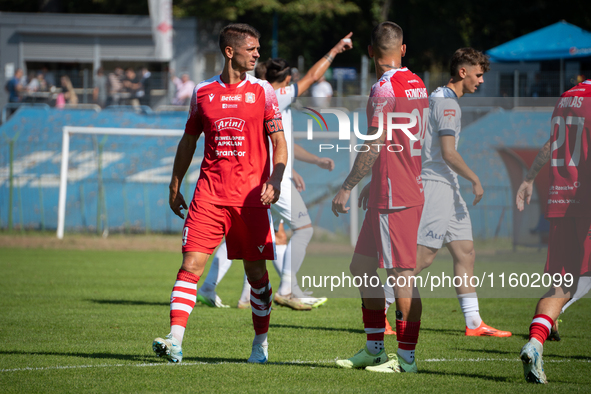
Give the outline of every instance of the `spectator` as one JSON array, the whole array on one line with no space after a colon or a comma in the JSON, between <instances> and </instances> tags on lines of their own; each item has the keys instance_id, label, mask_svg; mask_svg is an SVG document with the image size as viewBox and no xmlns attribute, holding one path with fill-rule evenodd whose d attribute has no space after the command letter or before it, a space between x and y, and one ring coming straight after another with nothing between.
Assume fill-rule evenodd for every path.
<instances>
[{"instance_id":1,"label":"spectator","mask_svg":"<svg viewBox=\"0 0 591 394\"><path fill-rule=\"evenodd\" d=\"M150 106L151 100L152 81L151 74L147 67L142 67L141 71L140 73L141 77L140 81L141 87L137 95L139 99L141 105Z\"/></svg>"},{"instance_id":2,"label":"spectator","mask_svg":"<svg viewBox=\"0 0 591 394\"><path fill-rule=\"evenodd\" d=\"M6 83L5 88L9 95L9 102L14 103L20 102L21 100L20 94L24 90L24 86L20 83L23 76L23 71L21 68L17 68L13 77Z\"/></svg>"},{"instance_id":3,"label":"spectator","mask_svg":"<svg viewBox=\"0 0 591 394\"><path fill-rule=\"evenodd\" d=\"M63 93L62 93L65 100L66 104L71 105L77 105L78 103L78 99L77 95L74 90L73 86L69 77L65 75L61 77L61 84Z\"/></svg>"},{"instance_id":4,"label":"spectator","mask_svg":"<svg viewBox=\"0 0 591 394\"><path fill-rule=\"evenodd\" d=\"M56 86L55 78L53 73L48 70L47 66L43 66L41 70L43 74L44 80L46 81L48 90L55 86Z\"/></svg>"},{"instance_id":5,"label":"spectator","mask_svg":"<svg viewBox=\"0 0 591 394\"><path fill-rule=\"evenodd\" d=\"M93 101L97 104L102 108L104 108L106 104L107 98L107 78L104 74L103 68L99 67L96 74L94 78Z\"/></svg>"},{"instance_id":6,"label":"spectator","mask_svg":"<svg viewBox=\"0 0 591 394\"><path fill-rule=\"evenodd\" d=\"M109 95L107 101L107 105L118 105L120 100L120 96L122 92L123 87L122 83L123 77L123 69L120 67L116 67L113 73L109 73L108 78L109 91Z\"/></svg>"},{"instance_id":7,"label":"spectator","mask_svg":"<svg viewBox=\"0 0 591 394\"><path fill-rule=\"evenodd\" d=\"M176 95L172 103L174 105L189 105L195 87L195 83L190 79L188 73L183 73L180 79L174 75L174 71L171 69L171 78L176 87Z\"/></svg>"},{"instance_id":8,"label":"spectator","mask_svg":"<svg viewBox=\"0 0 591 394\"><path fill-rule=\"evenodd\" d=\"M326 106L330 103L330 99L333 95L333 90L331 84L326 80L323 75L313 87L312 86L311 92L315 105L321 107Z\"/></svg>"},{"instance_id":9,"label":"spectator","mask_svg":"<svg viewBox=\"0 0 591 394\"><path fill-rule=\"evenodd\" d=\"M48 88L47 83L44 78L44 76L42 72L38 72L36 77L33 77L30 81L27 86L27 91L28 93L39 92L44 92L48 91Z\"/></svg>"},{"instance_id":10,"label":"spectator","mask_svg":"<svg viewBox=\"0 0 591 394\"><path fill-rule=\"evenodd\" d=\"M129 98L131 105L135 106L139 106L139 102L137 94L141 89L140 79L135 72L130 66L125 72L125 77L123 81L123 86L125 92L129 93L130 97Z\"/></svg>"},{"instance_id":11,"label":"spectator","mask_svg":"<svg viewBox=\"0 0 591 394\"><path fill-rule=\"evenodd\" d=\"M23 79L23 85L27 91L30 91L29 85L34 81L36 76L34 71L28 71L27 76L27 77ZM35 84L34 82L33 84Z\"/></svg>"}]
</instances>

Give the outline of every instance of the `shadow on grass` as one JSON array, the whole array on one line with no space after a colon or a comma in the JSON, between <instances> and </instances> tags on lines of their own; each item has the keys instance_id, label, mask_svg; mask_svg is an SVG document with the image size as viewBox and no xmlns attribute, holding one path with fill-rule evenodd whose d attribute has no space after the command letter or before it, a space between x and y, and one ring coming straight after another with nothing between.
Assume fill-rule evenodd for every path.
<instances>
[{"instance_id":1,"label":"shadow on grass","mask_svg":"<svg viewBox=\"0 0 591 394\"><path fill-rule=\"evenodd\" d=\"M184 357L182 362L187 362L209 364L222 364L226 363L235 364L248 364L246 358L225 358L203 357ZM293 366L307 367L322 368L335 368L335 366L324 363L319 363L307 361L297 362L299 361L293 361L279 362L270 361L265 363L265 365Z\"/></svg>"},{"instance_id":2,"label":"shadow on grass","mask_svg":"<svg viewBox=\"0 0 591 394\"><path fill-rule=\"evenodd\" d=\"M517 350L505 351L493 349L481 349L483 348L477 349L459 348L456 350L463 351L479 353L500 354L507 355L511 355L515 356L516 360L518 357L520 348L517 348Z\"/></svg>"},{"instance_id":3,"label":"shadow on grass","mask_svg":"<svg viewBox=\"0 0 591 394\"><path fill-rule=\"evenodd\" d=\"M546 359L550 358L550 357L554 358L565 359L571 359L580 360L588 362L591 362L591 357L590 355L586 356L578 355L566 355L550 354L546 352L543 353L543 358Z\"/></svg>"},{"instance_id":4,"label":"shadow on grass","mask_svg":"<svg viewBox=\"0 0 591 394\"><path fill-rule=\"evenodd\" d=\"M170 306L170 302L153 302L137 300L108 300L90 299L86 301L88 301L99 304L121 305L144 306L146 305L151 306Z\"/></svg>"},{"instance_id":5,"label":"shadow on grass","mask_svg":"<svg viewBox=\"0 0 591 394\"><path fill-rule=\"evenodd\" d=\"M312 330L331 331L344 332L360 334L364 334L366 332L362 329L355 329L341 328L329 327L307 326L303 326L283 324L270 324L269 328L282 328L301 329Z\"/></svg>"},{"instance_id":6,"label":"shadow on grass","mask_svg":"<svg viewBox=\"0 0 591 394\"><path fill-rule=\"evenodd\" d=\"M53 356L78 357L84 358L95 359L114 359L131 361L146 362L154 361L154 356L138 355L123 354L107 353L88 353L66 352L39 352L17 351L0 351L0 354L7 355L30 355Z\"/></svg>"},{"instance_id":7,"label":"shadow on grass","mask_svg":"<svg viewBox=\"0 0 591 394\"><path fill-rule=\"evenodd\" d=\"M422 332L433 332L451 335L460 336L465 336L465 330L449 329L445 329L429 328L421 327L420 330Z\"/></svg>"},{"instance_id":8,"label":"shadow on grass","mask_svg":"<svg viewBox=\"0 0 591 394\"><path fill-rule=\"evenodd\" d=\"M451 376L449 375L455 376L471 378L475 378L485 380L497 382L509 382L514 380L506 377L500 377L490 376L482 374L469 373L451 372L447 371L443 372L436 371L432 371L421 369L420 371L420 375L432 375Z\"/></svg>"}]
</instances>

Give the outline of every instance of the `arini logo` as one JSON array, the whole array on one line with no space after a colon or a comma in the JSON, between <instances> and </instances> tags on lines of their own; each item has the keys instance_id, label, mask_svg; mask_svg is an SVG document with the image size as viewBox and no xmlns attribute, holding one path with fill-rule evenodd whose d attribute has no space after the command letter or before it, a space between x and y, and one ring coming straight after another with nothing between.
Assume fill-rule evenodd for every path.
<instances>
[{"instance_id":1,"label":"arini logo","mask_svg":"<svg viewBox=\"0 0 591 394\"><path fill-rule=\"evenodd\" d=\"M237 118L230 117L226 118L223 118L214 122L215 128L218 132L224 130L229 129L236 130L242 132L245 124L244 120Z\"/></svg>"}]
</instances>

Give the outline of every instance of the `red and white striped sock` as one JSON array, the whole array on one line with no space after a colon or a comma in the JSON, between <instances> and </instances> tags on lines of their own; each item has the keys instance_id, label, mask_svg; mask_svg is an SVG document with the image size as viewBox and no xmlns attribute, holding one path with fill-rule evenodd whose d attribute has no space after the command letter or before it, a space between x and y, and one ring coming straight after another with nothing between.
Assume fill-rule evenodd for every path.
<instances>
[{"instance_id":1,"label":"red and white striped sock","mask_svg":"<svg viewBox=\"0 0 591 394\"><path fill-rule=\"evenodd\" d=\"M196 303L197 283L199 280L199 276L184 270L180 268L175 282L171 296L170 307L170 318L171 332L176 339L182 343L183 338L188 319Z\"/></svg>"},{"instance_id":2,"label":"red and white striped sock","mask_svg":"<svg viewBox=\"0 0 591 394\"><path fill-rule=\"evenodd\" d=\"M266 271L262 278L253 282L249 281L251 287L250 296L250 300L252 312L252 317L255 334L255 338L252 344L267 344L267 334L269 327L272 299L272 289L268 277L268 272Z\"/></svg>"},{"instance_id":3,"label":"red and white striped sock","mask_svg":"<svg viewBox=\"0 0 591 394\"><path fill-rule=\"evenodd\" d=\"M420 321L416 322L401 321L397 319L396 322L396 327L398 346L397 354L410 364L415 360L415 350L418 339L420 327Z\"/></svg>"},{"instance_id":4,"label":"red and white striped sock","mask_svg":"<svg viewBox=\"0 0 591 394\"><path fill-rule=\"evenodd\" d=\"M543 345L545 341L548 337L551 331L551 329L554 323L552 319L548 316L543 314L535 315L530 326L529 331L529 339L535 339Z\"/></svg>"},{"instance_id":5,"label":"red and white striped sock","mask_svg":"<svg viewBox=\"0 0 591 394\"><path fill-rule=\"evenodd\" d=\"M373 310L367 309L362 306L362 311L364 328L367 338L366 347L369 352L374 355L380 353L384 348L384 341L385 323L386 313L385 309Z\"/></svg>"}]
</instances>

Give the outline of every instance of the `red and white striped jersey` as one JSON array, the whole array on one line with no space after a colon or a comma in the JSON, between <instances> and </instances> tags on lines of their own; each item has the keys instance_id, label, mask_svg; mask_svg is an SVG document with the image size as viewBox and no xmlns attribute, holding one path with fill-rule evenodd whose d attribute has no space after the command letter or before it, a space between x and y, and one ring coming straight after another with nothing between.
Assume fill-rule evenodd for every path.
<instances>
[{"instance_id":1,"label":"red and white striped jersey","mask_svg":"<svg viewBox=\"0 0 591 394\"><path fill-rule=\"evenodd\" d=\"M226 206L261 207L269 208L260 202L260 194L263 183L267 181L270 175L269 142L264 125L265 121L271 119L282 120L274 90L269 83L246 74L246 78L237 84L226 84L218 76L202 82L195 87L191 102L189 114L184 133L195 135L203 132L205 139L204 156L193 199Z\"/></svg>"},{"instance_id":2,"label":"red and white striped jersey","mask_svg":"<svg viewBox=\"0 0 591 394\"><path fill-rule=\"evenodd\" d=\"M382 119L383 133L387 133L388 129L387 123L401 125L391 130L392 138L386 138L385 146L381 147L379 156L372 168L372 178L368 205L373 208L386 209L400 209L424 204L423 186L421 176L421 148L424 140L429 111L428 93L422 80L406 68L387 71L372 88L367 108L368 127L380 127L380 113ZM398 113L390 120L388 113ZM410 139L410 135L414 136L415 140ZM371 145L372 141L365 141ZM406 128L406 132L401 129Z\"/></svg>"},{"instance_id":3,"label":"red and white striped jersey","mask_svg":"<svg viewBox=\"0 0 591 394\"><path fill-rule=\"evenodd\" d=\"M552 116L551 128L550 184L546 214L547 218L591 216L591 159L590 155L591 135L591 80L586 80L564 93L556 105Z\"/></svg>"},{"instance_id":4,"label":"red and white striped jersey","mask_svg":"<svg viewBox=\"0 0 591 394\"><path fill-rule=\"evenodd\" d=\"M552 115L552 135L550 139L550 188L548 192L548 202L546 210L546 217L552 218L570 216L591 216L591 160L589 147L591 142L591 80L587 80L567 91L560 97Z\"/></svg>"}]
</instances>

